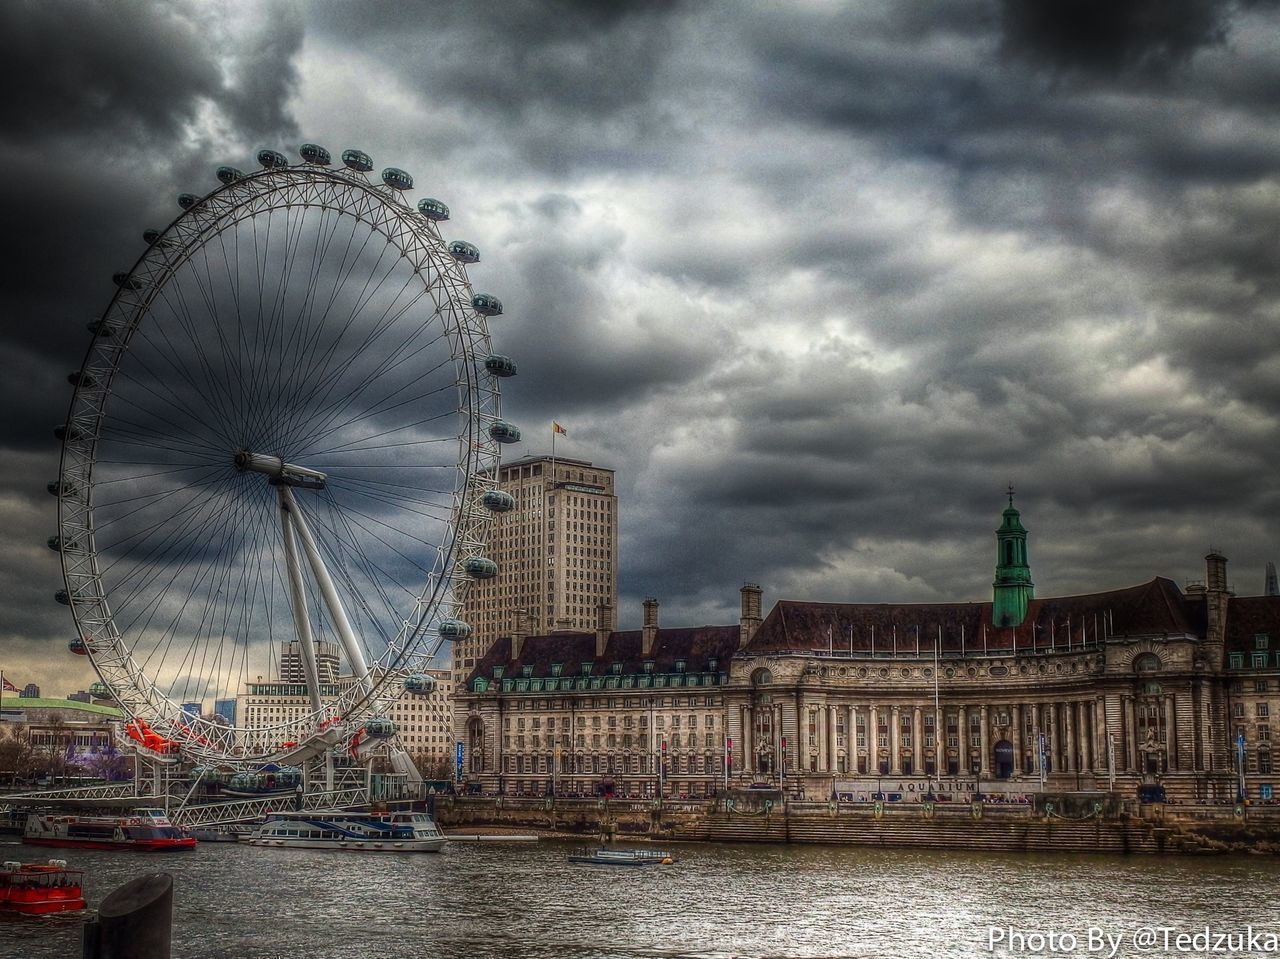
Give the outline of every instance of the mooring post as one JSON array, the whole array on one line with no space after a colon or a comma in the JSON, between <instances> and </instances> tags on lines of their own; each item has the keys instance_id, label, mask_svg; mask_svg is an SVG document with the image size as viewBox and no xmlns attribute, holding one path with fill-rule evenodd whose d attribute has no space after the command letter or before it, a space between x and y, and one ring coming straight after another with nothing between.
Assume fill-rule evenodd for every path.
<instances>
[{"instance_id":1,"label":"mooring post","mask_svg":"<svg viewBox=\"0 0 1280 959\"><path fill-rule=\"evenodd\" d=\"M85 921L82 937L82 959L171 959L171 947L173 883L172 876L166 873L151 873L136 878L116 888L102 901L96 916Z\"/></svg>"}]
</instances>

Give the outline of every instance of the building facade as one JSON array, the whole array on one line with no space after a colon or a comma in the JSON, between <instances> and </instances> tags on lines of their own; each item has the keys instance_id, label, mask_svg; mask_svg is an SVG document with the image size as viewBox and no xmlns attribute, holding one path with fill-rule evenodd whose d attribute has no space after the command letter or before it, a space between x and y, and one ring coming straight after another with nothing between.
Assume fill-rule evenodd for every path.
<instances>
[{"instance_id":1,"label":"building facade","mask_svg":"<svg viewBox=\"0 0 1280 959\"><path fill-rule=\"evenodd\" d=\"M395 724L400 745L427 775L453 763L454 741L452 730L452 675L449 670L439 669L422 672L434 681L434 688L414 692L404 687L404 677L390 679L386 688L389 696L395 696L383 715ZM236 701L235 710L246 729L270 728L305 717L311 712L310 700L305 683L280 680L250 683ZM321 686L321 703L334 701L354 679L340 676L336 682Z\"/></svg>"},{"instance_id":2,"label":"building facade","mask_svg":"<svg viewBox=\"0 0 1280 959\"><path fill-rule=\"evenodd\" d=\"M661 765L662 739L652 719L642 740L608 740L608 732L629 719L635 733L650 708L664 717L667 732L681 707L696 714L696 731L720 736L722 760L691 757L683 776L663 776L665 794L710 795L727 781L739 787L765 781L809 798L994 794L1115 789L1131 794L1140 785L1158 785L1182 802L1272 798L1274 761L1270 720L1280 706L1280 597L1236 597L1228 588L1225 557L1213 550L1206 558L1206 580L1183 589L1163 577L1137 586L1078 596L1037 599L1031 581L1025 530L1011 501L997 535L998 550L992 603L844 604L780 602L762 619L759 587L743 587L739 625L703 628L702 659L687 651L685 669L696 663L696 694L651 654L689 631L655 629L652 643L608 630L499 640L468 677L463 703L470 775L486 789L545 792L554 777L580 792L606 788L625 795L643 795ZM663 686L637 684L646 670L665 677Z\"/></svg>"},{"instance_id":3,"label":"building facade","mask_svg":"<svg viewBox=\"0 0 1280 959\"><path fill-rule=\"evenodd\" d=\"M599 603L617 608L617 506L613 471L581 460L535 456L500 465L497 488L514 498L514 510L496 515L488 554L498 565L496 577L474 583L468 589L463 617L473 630L470 637L453 645L454 680L463 680L499 636L510 636L519 628L542 635L557 629L594 630Z\"/></svg>"}]
</instances>

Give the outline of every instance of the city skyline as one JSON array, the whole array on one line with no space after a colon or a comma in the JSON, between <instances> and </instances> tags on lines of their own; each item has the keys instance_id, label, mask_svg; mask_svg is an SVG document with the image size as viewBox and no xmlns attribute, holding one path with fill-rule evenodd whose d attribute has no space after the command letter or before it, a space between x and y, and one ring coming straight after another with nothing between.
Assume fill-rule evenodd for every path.
<instances>
[{"instance_id":1,"label":"city skyline","mask_svg":"<svg viewBox=\"0 0 1280 959\"><path fill-rule=\"evenodd\" d=\"M504 413L525 432L507 459L548 453L552 419L569 429L557 452L615 469L619 507L619 628L638 626L641 596L658 596L669 624L733 623L732 592L744 581L760 582L768 599L909 602L983 597L990 588L994 506L1012 481L1029 529L1037 595L1066 595L1163 576L1194 580L1210 545L1224 551L1239 592L1258 595L1280 537L1265 450L1276 448L1280 387L1275 339L1276 126L1268 102L1280 16L1258 5L1178 3L1139 30L1130 3L1090 26L1091 44L1055 20L1056 3L1031 16L1009 3L742 11L726 6L511 6L500 23L445 5L410 25L379 11L137 4L111 13L77 8L78 32L61 29L70 12L57 3L0 12L14 84L6 105L10 277L5 289L4 556L0 571L5 674L57 694L93 679L84 661L65 653L71 617L51 599L59 585L49 482L58 470L52 427L62 419L87 337L83 325L107 304L111 276L142 252L141 231L172 219L178 192L210 190L219 163L251 168L261 146L294 154L302 141L367 149L379 166L401 166L455 211L445 234L481 248L472 283L503 298L494 341L521 369L504 393Z\"/></svg>"}]
</instances>

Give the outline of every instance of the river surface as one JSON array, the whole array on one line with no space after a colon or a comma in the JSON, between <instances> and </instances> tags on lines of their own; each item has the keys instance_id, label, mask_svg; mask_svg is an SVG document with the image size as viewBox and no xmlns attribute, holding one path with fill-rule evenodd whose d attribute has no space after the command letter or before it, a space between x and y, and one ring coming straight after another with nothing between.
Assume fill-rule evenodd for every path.
<instances>
[{"instance_id":1,"label":"river surface","mask_svg":"<svg viewBox=\"0 0 1280 959\"><path fill-rule=\"evenodd\" d=\"M120 883L150 871L170 871L175 881L174 959L318 959L498 957L867 957L1262 955L1226 941L1222 950L1177 949L1175 935L1280 931L1280 860L1270 857L1165 858L878 850L852 847L676 844L676 865L635 869L570 865L566 858L579 844L544 841L537 843L454 843L442 854L360 854L205 844L190 852L161 854L46 849L0 844L0 858L38 861L60 854L87 873L85 893L92 907ZM0 917L0 958L80 957L80 918L17 919ZM1168 949L1159 937L1151 949L1139 929L1172 925ZM1035 934L1077 937L1071 942L1015 938ZM1113 951L1104 936L1121 937Z\"/></svg>"}]
</instances>

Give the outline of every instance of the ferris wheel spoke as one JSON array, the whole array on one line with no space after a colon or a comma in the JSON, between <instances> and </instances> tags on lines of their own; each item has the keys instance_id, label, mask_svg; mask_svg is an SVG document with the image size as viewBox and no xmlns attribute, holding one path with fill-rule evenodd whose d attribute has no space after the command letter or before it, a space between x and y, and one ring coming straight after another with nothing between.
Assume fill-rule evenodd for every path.
<instances>
[{"instance_id":1,"label":"ferris wheel spoke","mask_svg":"<svg viewBox=\"0 0 1280 959\"><path fill-rule=\"evenodd\" d=\"M175 640L179 623L200 588L204 576L216 567L237 529L234 524L225 524L220 528L221 536L213 561L202 565L193 582L183 585L183 601L159 636L142 665L144 669L151 668L160 676L165 673L168 654ZM205 551L206 543L193 538L178 557L178 562L169 565L172 571L163 589L153 591L152 597L140 607L138 616L129 626L137 628L139 636L146 636L163 605L164 597L175 591L175 585L198 555ZM205 609L214 598L216 594L205 597ZM192 640L187 646L188 656L196 644ZM174 683L170 681L168 688L171 695ZM177 668L184 668L186 657ZM214 540L219 539L215 531ZM145 614L145 620L138 621Z\"/></svg>"},{"instance_id":2,"label":"ferris wheel spoke","mask_svg":"<svg viewBox=\"0 0 1280 959\"><path fill-rule=\"evenodd\" d=\"M318 356L313 356L312 365L305 376L297 379L301 400L297 408L300 412L309 409L316 398L334 389L339 379L368 353L384 332L394 327L396 322L420 298L421 294L414 298L395 316L387 317L386 312L375 322L363 341L346 350L345 362L334 365L333 361L339 354L345 336L361 319L362 305L357 305L328 348ZM398 265L391 263L387 275ZM405 287L412 280L406 277ZM303 383L310 384L305 388L301 388Z\"/></svg>"},{"instance_id":3,"label":"ferris wheel spoke","mask_svg":"<svg viewBox=\"0 0 1280 959\"><path fill-rule=\"evenodd\" d=\"M404 503L437 508L443 513L442 519L449 519L452 514L452 503L443 503L439 498L428 499L390 491L386 487L393 489L410 489L417 493L431 492L450 497L457 493L456 489L429 490L392 484L375 484L372 489L367 482L356 478L346 478L338 479L330 477L328 485L334 489L348 491L351 495L364 496L399 508Z\"/></svg>"},{"instance_id":4,"label":"ferris wheel spoke","mask_svg":"<svg viewBox=\"0 0 1280 959\"><path fill-rule=\"evenodd\" d=\"M368 434L342 444L324 449L313 451L310 455L321 456L339 453L374 450L403 445L416 445L424 441L415 441L405 444L378 444L369 442L378 439L418 428L445 419L453 419L458 414L453 410L448 410L419 420L375 433ZM433 438L429 441L437 442L440 438Z\"/></svg>"},{"instance_id":5,"label":"ferris wheel spoke","mask_svg":"<svg viewBox=\"0 0 1280 959\"><path fill-rule=\"evenodd\" d=\"M110 502L99 502L95 505L102 510L129 504L137 504L134 508L123 513L117 514L107 513L111 517L95 524L95 535L101 535L103 531L164 500L191 489L200 489L218 482L221 477L213 474L207 478L193 480L184 486L172 486ZM206 467L206 475L210 473L225 473L225 467Z\"/></svg>"},{"instance_id":6,"label":"ferris wheel spoke","mask_svg":"<svg viewBox=\"0 0 1280 959\"><path fill-rule=\"evenodd\" d=\"M349 418L338 424L332 424L332 416L342 410L335 411L328 420L322 420L319 425L310 435L313 442L318 442L357 423L376 416L382 416L411 404L418 403L431 397L457 390L456 384L451 378L448 383L434 387L390 405L383 405L398 394L414 385L414 381L407 382L389 394L382 397L365 410L354 414ZM419 379L425 379L441 371L449 364L443 360L433 368L424 372Z\"/></svg>"},{"instance_id":7,"label":"ferris wheel spoke","mask_svg":"<svg viewBox=\"0 0 1280 959\"><path fill-rule=\"evenodd\" d=\"M176 278L173 283L161 288L159 300L168 309L168 315L160 315L155 310L151 326L158 329L157 336L169 340L165 320L170 318L186 336L186 342L194 354L196 366L202 377L209 401L210 412L223 423L226 429L233 429L236 421L235 406L227 357L222 342L215 336L217 351L222 361L222 374L216 372L210 359L214 351L206 346L204 337L199 334L200 328L213 325L207 322L202 324L196 319L187 303L181 278ZM178 346L170 340L174 353L178 354Z\"/></svg>"},{"instance_id":8,"label":"ferris wheel spoke","mask_svg":"<svg viewBox=\"0 0 1280 959\"><path fill-rule=\"evenodd\" d=\"M376 368L369 371L345 394L334 389L335 399L322 409L317 419L320 428L311 435L314 440L326 434L334 418L350 408L362 394L374 384L380 382L397 368L413 360L422 352L433 347L447 336L443 329L428 341L409 352L408 346L428 325L424 323L413 328L406 337L388 351L388 357ZM394 388L382 399L370 405L375 408L398 393L440 372L453 363L453 357L447 355L434 365ZM440 389L457 388L456 380L452 379ZM345 374L346 370L338 371L339 376ZM435 395L430 391L425 395Z\"/></svg>"},{"instance_id":9,"label":"ferris wheel spoke","mask_svg":"<svg viewBox=\"0 0 1280 959\"><path fill-rule=\"evenodd\" d=\"M185 537L189 545L196 541L219 522L219 508L232 493L228 486L221 490L200 498L167 520L158 522L118 543L109 545L100 552L108 561L103 567L103 573L119 573L114 585L113 603L121 612L150 585L153 575L167 560L169 546ZM119 545L130 540L134 540L127 550L118 550ZM157 539L150 538L162 528L165 534ZM146 547L145 551L135 558L134 554Z\"/></svg>"}]
</instances>

